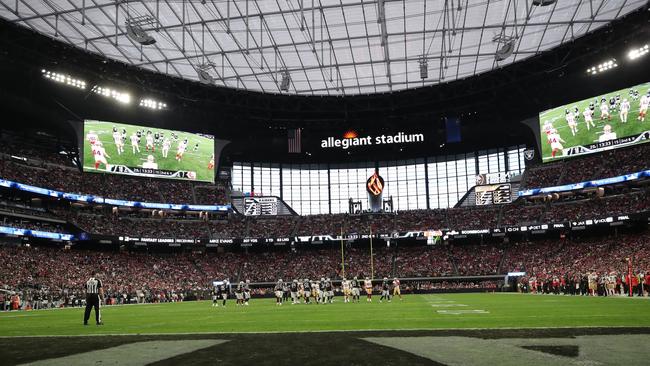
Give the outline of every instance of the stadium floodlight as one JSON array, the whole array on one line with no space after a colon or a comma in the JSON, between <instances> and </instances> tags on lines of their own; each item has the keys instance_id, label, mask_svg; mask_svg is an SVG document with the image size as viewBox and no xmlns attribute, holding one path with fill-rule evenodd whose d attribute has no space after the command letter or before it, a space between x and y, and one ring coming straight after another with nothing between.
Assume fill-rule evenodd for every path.
<instances>
[{"instance_id":1,"label":"stadium floodlight","mask_svg":"<svg viewBox=\"0 0 650 366\"><path fill-rule=\"evenodd\" d=\"M492 40L495 44L496 42L499 47L495 54L495 61L502 61L506 59L512 55L515 49L516 37L508 36L503 34L499 34L494 36Z\"/></svg>"},{"instance_id":2,"label":"stadium floodlight","mask_svg":"<svg viewBox=\"0 0 650 366\"><path fill-rule=\"evenodd\" d=\"M629 51L628 56L629 60L634 60L646 54L650 51L649 45L647 44L642 47Z\"/></svg>"},{"instance_id":3,"label":"stadium floodlight","mask_svg":"<svg viewBox=\"0 0 650 366\"><path fill-rule=\"evenodd\" d=\"M600 64L593 66L592 67L587 69L587 73L591 74L592 75L598 74L613 68L618 67L618 65L616 59L611 59Z\"/></svg>"},{"instance_id":4,"label":"stadium floodlight","mask_svg":"<svg viewBox=\"0 0 650 366\"><path fill-rule=\"evenodd\" d=\"M72 77L70 75L53 72L49 71L43 68L41 71L44 77L53 81L81 89L86 89L86 82L82 80Z\"/></svg>"},{"instance_id":5,"label":"stadium floodlight","mask_svg":"<svg viewBox=\"0 0 650 366\"><path fill-rule=\"evenodd\" d=\"M288 70L283 70L281 73L281 80L280 85L279 87L281 91L288 91L291 81L291 76Z\"/></svg>"},{"instance_id":6,"label":"stadium floodlight","mask_svg":"<svg viewBox=\"0 0 650 366\"><path fill-rule=\"evenodd\" d=\"M213 77L209 74L208 70L214 66L214 65L210 63L206 64L203 64L199 65L198 64L196 69L199 81L204 84L214 84L215 81Z\"/></svg>"},{"instance_id":7,"label":"stadium floodlight","mask_svg":"<svg viewBox=\"0 0 650 366\"><path fill-rule=\"evenodd\" d=\"M427 79L428 77L428 63L427 59L423 56L419 59L419 65L420 75L421 79Z\"/></svg>"},{"instance_id":8,"label":"stadium floodlight","mask_svg":"<svg viewBox=\"0 0 650 366\"><path fill-rule=\"evenodd\" d=\"M128 18L125 23L127 34L126 32L127 37L134 41L143 45L151 45L156 43L156 40L143 29L143 25L152 25L157 23L156 19L152 17L147 15L148 16L141 16Z\"/></svg>"},{"instance_id":9,"label":"stadium floodlight","mask_svg":"<svg viewBox=\"0 0 650 366\"><path fill-rule=\"evenodd\" d=\"M114 99L124 104L129 104L131 101L131 95L125 92L122 92L104 87L96 86L91 90L95 93L107 97Z\"/></svg>"},{"instance_id":10,"label":"stadium floodlight","mask_svg":"<svg viewBox=\"0 0 650 366\"><path fill-rule=\"evenodd\" d=\"M557 0L533 0L532 3L533 5L538 6L546 6L554 4Z\"/></svg>"},{"instance_id":11,"label":"stadium floodlight","mask_svg":"<svg viewBox=\"0 0 650 366\"><path fill-rule=\"evenodd\" d=\"M166 103L165 103L151 99L145 98L147 99L141 99L139 105L142 107L158 110L164 109L167 107Z\"/></svg>"}]
</instances>

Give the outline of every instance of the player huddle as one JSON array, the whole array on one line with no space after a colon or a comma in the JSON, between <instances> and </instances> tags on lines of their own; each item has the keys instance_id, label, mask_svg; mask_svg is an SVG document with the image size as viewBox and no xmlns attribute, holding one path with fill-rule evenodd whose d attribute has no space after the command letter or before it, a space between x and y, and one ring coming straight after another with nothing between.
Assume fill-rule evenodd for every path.
<instances>
[{"instance_id":1,"label":"player huddle","mask_svg":"<svg viewBox=\"0 0 650 366\"><path fill-rule=\"evenodd\" d=\"M125 145L128 139L131 145L132 154L140 154L141 150L140 145L144 136L145 145L145 149L148 154L145 161L142 164L142 168L149 169L158 169L158 164L154 155L157 147L160 151L163 159L168 158L169 152L176 143L176 151L175 160L181 162L188 148L188 138L182 139L176 133L172 132L170 136L165 136L165 131L155 131L142 129L138 129L129 136L125 128L119 129L114 126L112 132L113 141L118 155L124 154ZM91 130L86 136L86 140L90 143L92 154L95 160L94 169L99 169L100 164L108 165L107 158L111 158L107 153L96 132ZM208 169L214 169L214 153L208 164ZM199 143L195 143L193 152L199 151Z\"/></svg>"},{"instance_id":2,"label":"player huddle","mask_svg":"<svg viewBox=\"0 0 650 366\"><path fill-rule=\"evenodd\" d=\"M336 285L328 278L321 278L320 280L298 279L288 282L279 279L272 289L276 300L276 306L280 306L284 303L290 301L292 305L299 304L328 304L334 301ZM363 292L366 296L366 302L372 302L373 288L372 280L367 277L363 280L359 280L356 276L350 280L343 278L340 284L340 290L344 298L344 303L359 302ZM395 278L391 281L384 276L380 288L381 295L379 301L391 302L392 296L398 296L402 300L399 278ZM216 284L212 292L213 307L218 307L220 300L223 306L226 306L226 301L231 291L231 284L226 280ZM246 280L239 283L234 291L237 305L248 306L251 295L250 281Z\"/></svg>"},{"instance_id":3,"label":"player huddle","mask_svg":"<svg viewBox=\"0 0 650 366\"><path fill-rule=\"evenodd\" d=\"M574 137L578 132L579 123L581 115L584 120L585 127L588 131L592 128L596 128L594 121L594 117L596 117L596 106L598 106L598 114L597 118L601 121L606 121L601 134L598 138L597 142L603 142L617 139L617 135L612 126L612 115L617 113L621 123L628 123L628 116L631 109L631 102L626 98L621 98L620 94L608 98L602 97L599 102L598 97L588 104L582 112L576 105L571 109L565 109L565 119L571 133ZM553 122L546 120L543 125L543 132L546 133L547 142L551 148L551 157L555 157L559 151L564 155L564 148L563 144L567 142L560 135L558 129L553 126ZM635 102L638 100L639 113L637 119L640 122L644 122L650 102L650 90L639 98L639 91L632 88L629 92L629 98Z\"/></svg>"}]
</instances>

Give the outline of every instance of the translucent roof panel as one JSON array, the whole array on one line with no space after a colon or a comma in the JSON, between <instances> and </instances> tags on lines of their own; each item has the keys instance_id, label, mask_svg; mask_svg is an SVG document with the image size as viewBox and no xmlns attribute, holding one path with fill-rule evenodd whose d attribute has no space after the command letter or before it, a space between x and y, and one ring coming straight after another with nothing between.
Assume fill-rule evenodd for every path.
<instances>
[{"instance_id":1,"label":"translucent roof panel","mask_svg":"<svg viewBox=\"0 0 650 366\"><path fill-rule=\"evenodd\" d=\"M593 31L645 5L647 0L595 0L559 1L547 6L533 6L529 0L215 0L143 0L139 1L75 0L0 0L0 17L61 41L100 55L146 69L195 81L199 80L197 70L205 70L214 80L215 85L272 93L288 93L312 95L348 95L388 92L440 83L484 73L527 58ZM157 41L150 45L142 45L127 35L127 24L136 26ZM511 44L512 54L498 62L494 54ZM280 86L285 75L289 76L289 91L281 91Z\"/></svg>"}]
</instances>

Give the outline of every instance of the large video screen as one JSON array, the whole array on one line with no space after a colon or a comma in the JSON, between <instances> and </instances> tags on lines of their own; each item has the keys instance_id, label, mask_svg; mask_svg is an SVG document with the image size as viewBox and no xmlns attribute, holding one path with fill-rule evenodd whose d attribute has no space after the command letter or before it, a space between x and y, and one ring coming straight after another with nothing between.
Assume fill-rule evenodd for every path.
<instances>
[{"instance_id":1,"label":"large video screen","mask_svg":"<svg viewBox=\"0 0 650 366\"><path fill-rule=\"evenodd\" d=\"M542 158L545 163L564 158L577 156L646 142L650 140L650 120L646 115L650 101L650 83L643 83L632 87L615 91L558 107L540 113L539 117Z\"/></svg>"},{"instance_id":2,"label":"large video screen","mask_svg":"<svg viewBox=\"0 0 650 366\"><path fill-rule=\"evenodd\" d=\"M84 124L83 149L82 159L84 172L101 172L146 177L214 182L215 172L214 138L210 135L191 133L157 128L91 120L86 120Z\"/></svg>"}]
</instances>

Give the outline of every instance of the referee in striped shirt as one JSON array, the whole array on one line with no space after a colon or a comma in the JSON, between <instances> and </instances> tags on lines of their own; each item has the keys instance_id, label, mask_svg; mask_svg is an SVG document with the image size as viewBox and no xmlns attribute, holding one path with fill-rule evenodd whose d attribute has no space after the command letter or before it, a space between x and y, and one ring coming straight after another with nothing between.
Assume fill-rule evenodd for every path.
<instances>
[{"instance_id":1,"label":"referee in striped shirt","mask_svg":"<svg viewBox=\"0 0 650 366\"><path fill-rule=\"evenodd\" d=\"M104 292L103 293L102 282L97 278L97 273L86 282L86 305L84 317L84 325L88 325L88 320L93 307L95 311L96 325L103 325L101 320L100 309L100 303L103 298Z\"/></svg>"}]
</instances>

